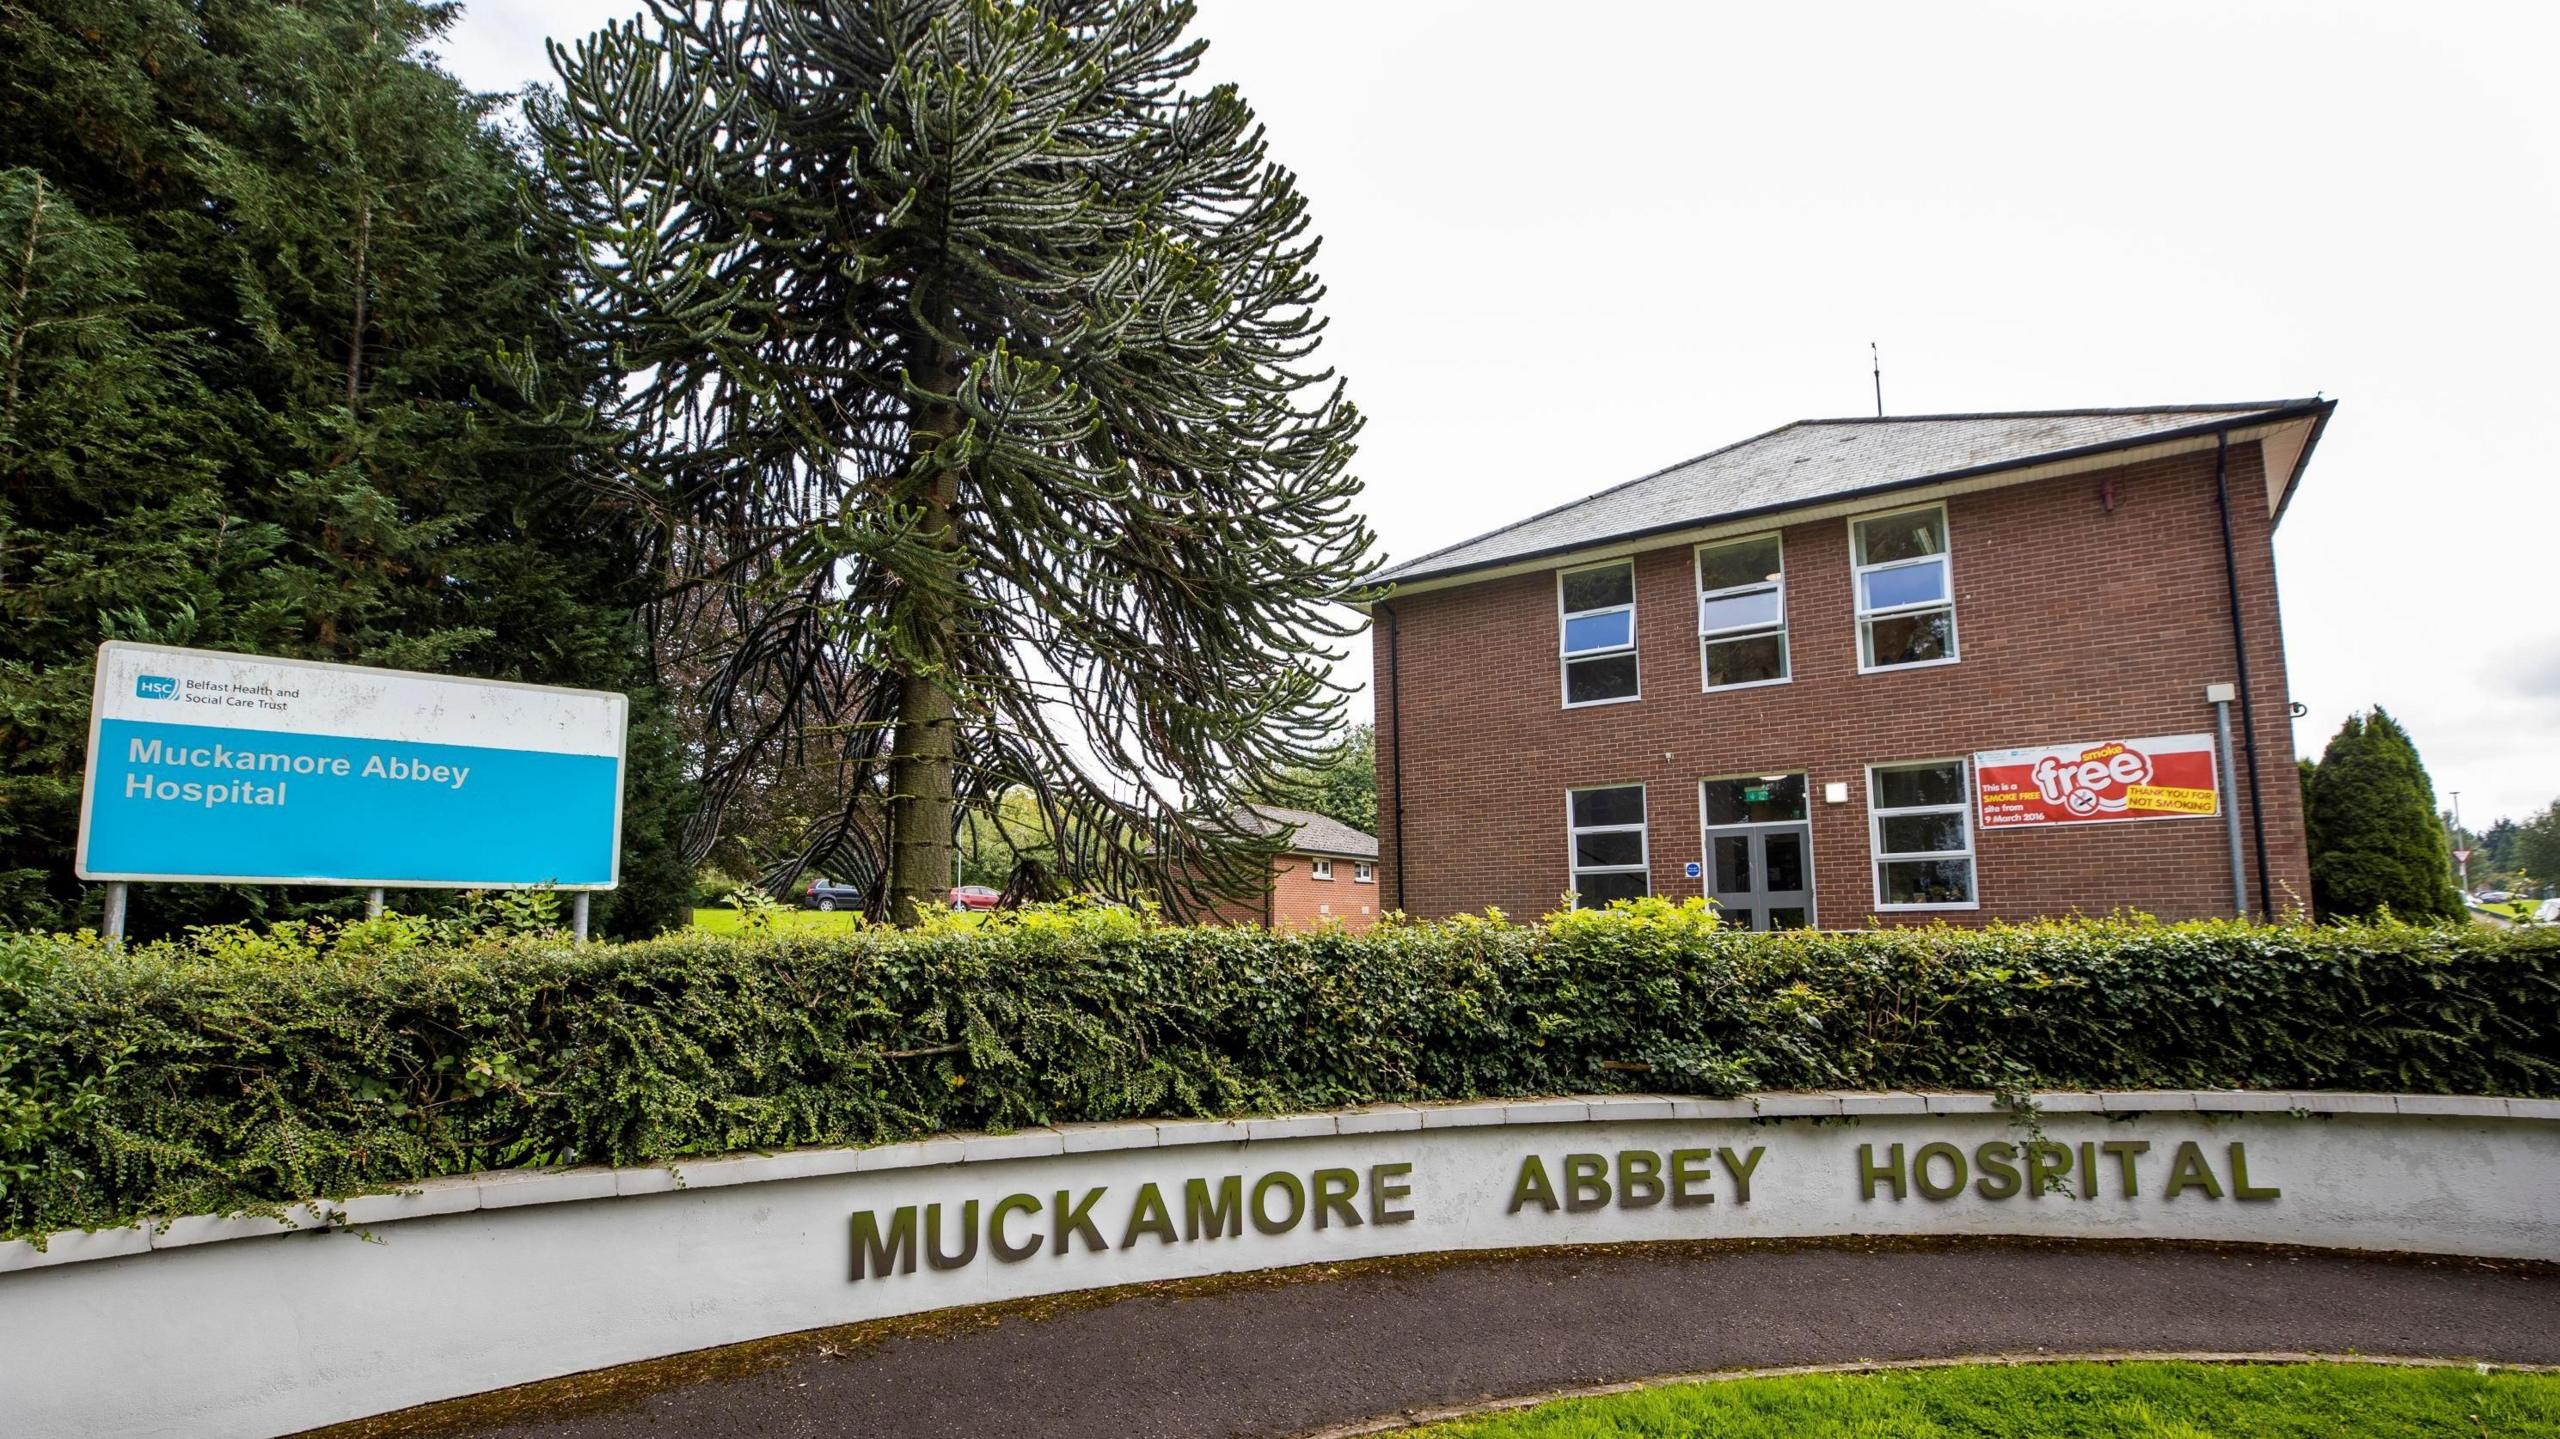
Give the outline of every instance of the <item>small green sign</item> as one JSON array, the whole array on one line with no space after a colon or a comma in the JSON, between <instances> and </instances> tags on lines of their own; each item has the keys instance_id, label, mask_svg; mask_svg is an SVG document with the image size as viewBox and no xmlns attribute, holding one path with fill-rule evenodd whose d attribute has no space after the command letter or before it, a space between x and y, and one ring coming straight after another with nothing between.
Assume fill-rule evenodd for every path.
<instances>
[{"instance_id":1,"label":"small green sign","mask_svg":"<svg viewBox=\"0 0 2560 1439\"><path fill-rule=\"evenodd\" d=\"M1766 802L1770 799L1771 791L1768 786L1745 787L1743 797L1746 803L1761 803Z\"/></svg>"}]
</instances>

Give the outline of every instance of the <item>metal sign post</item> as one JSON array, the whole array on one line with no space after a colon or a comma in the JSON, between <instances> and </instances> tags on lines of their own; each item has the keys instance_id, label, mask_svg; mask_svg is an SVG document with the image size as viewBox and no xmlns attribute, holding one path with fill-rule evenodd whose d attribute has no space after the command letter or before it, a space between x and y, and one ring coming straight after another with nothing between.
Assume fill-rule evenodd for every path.
<instances>
[{"instance_id":1,"label":"metal sign post","mask_svg":"<svg viewBox=\"0 0 2560 1439\"><path fill-rule=\"evenodd\" d=\"M2218 767L2224 790L2236 794L2231 717L2231 707L2238 689L2233 682L2206 685L2206 697L2216 710ZM2235 802L2224 806L2227 838L2234 895L2235 918L2249 918L2249 910L2238 806Z\"/></svg>"},{"instance_id":2,"label":"metal sign post","mask_svg":"<svg viewBox=\"0 0 2560 1439\"><path fill-rule=\"evenodd\" d=\"M128 901L128 885L123 881L110 881L105 886L101 927L102 937L112 941L122 941L125 932Z\"/></svg>"}]
</instances>

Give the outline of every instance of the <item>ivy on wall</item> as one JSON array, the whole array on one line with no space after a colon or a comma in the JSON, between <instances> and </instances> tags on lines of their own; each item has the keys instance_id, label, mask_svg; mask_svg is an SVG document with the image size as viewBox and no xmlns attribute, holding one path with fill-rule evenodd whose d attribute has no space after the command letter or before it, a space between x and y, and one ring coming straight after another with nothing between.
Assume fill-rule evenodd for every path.
<instances>
[{"instance_id":1,"label":"ivy on wall","mask_svg":"<svg viewBox=\"0 0 2560 1439\"><path fill-rule=\"evenodd\" d=\"M88 938L0 934L0 1230L23 1235L398 1187L427 1176L510 1166L663 1161L741 1149L870 1142L934 1131L1469 1097L1626 1090L1715 1094L1793 1088L2231 1087L2560 1095L2560 930L2106 923L1757 935L1716 928L1704 906L1656 901L1520 926L1495 916L1384 925L1363 936L1166 927L1125 911L1074 907L824 936L679 937L577 948L554 934L481 939L403 918L257 935L231 928L119 952Z\"/></svg>"}]
</instances>

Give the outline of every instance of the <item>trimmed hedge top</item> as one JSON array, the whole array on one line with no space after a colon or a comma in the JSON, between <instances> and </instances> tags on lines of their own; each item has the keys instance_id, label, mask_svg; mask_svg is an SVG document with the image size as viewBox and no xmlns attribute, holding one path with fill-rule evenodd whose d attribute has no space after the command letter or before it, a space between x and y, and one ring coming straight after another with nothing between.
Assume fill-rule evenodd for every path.
<instances>
[{"instance_id":1,"label":"trimmed hedge top","mask_svg":"<svg viewBox=\"0 0 2560 1439\"><path fill-rule=\"evenodd\" d=\"M1655 900L1521 926L1493 916L1284 937L1252 929L1172 928L1120 911L1074 907L823 937L683 937L577 949L556 936L467 940L398 918L260 937L228 930L122 952L85 937L0 936L0 1229L18 1236L386 1189L434 1175L525 1165L656 1162L717 1153L1062 1122L1324 1108L1380 1102L1629 1090L1709 1094L1800 1088L2284 1088L2560 1095L2560 930L2105 923L1765 935L1718 929L1704 906Z\"/></svg>"}]
</instances>

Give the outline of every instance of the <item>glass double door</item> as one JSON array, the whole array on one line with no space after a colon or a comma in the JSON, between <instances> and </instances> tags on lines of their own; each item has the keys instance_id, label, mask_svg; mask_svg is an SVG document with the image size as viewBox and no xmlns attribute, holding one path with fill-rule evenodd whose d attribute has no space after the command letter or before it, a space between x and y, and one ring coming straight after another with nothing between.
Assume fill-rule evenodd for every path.
<instances>
[{"instance_id":1,"label":"glass double door","mask_svg":"<svg viewBox=\"0 0 2560 1439\"><path fill-rule=\"evenodd\" d=\"M1709 896L1717 902L1724 924L1760 931L1808 927L1813 915L1809 819L1806 807L1806 780L1802 774L1705 781L1703 799Z\"/></svg>"}]
</instances>

